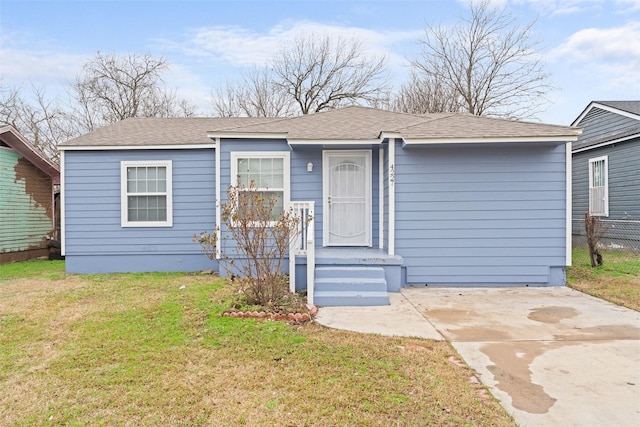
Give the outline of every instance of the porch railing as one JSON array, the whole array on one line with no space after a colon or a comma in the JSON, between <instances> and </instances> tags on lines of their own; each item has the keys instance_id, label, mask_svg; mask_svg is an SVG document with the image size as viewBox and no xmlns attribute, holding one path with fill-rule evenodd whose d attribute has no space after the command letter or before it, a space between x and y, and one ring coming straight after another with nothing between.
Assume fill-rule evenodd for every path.
<instances>
[{"instance_id":1,"label":"porch railing","mask_svg":"<svg viewBox=\"0 0 640 427\"><path fill-rule=\"evenodd\" d=\"M292 212L298 219L298 228L294 234L294 238L290 239L289 250L289 268L290 288L291 292L295 292L296 286L295 282L296 260L296 256L306 256L307 260L307 303L314 304L315 257L314 226L314 201L299 201L290 203Z\"/></svg>"}]
</instances>

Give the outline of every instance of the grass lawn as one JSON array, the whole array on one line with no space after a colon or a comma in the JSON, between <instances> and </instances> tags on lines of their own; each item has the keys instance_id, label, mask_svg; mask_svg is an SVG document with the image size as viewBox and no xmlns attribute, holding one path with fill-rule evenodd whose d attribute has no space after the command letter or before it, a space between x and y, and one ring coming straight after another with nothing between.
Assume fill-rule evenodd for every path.
<instances>
[{"instance_id":1,"label":"grass lawn","mask_svg":"<svg viewBox=\"0 0 640 427\"><path fill-rule=\"evenodd\" d=\"M65 275L63 262L35 261L0 266L0 426L176 425L391 426L515 426L512 418L478 385L470 383L471 371L446 360L456 352L445 342L374 336L327 329L313 323L301 325L218 316L233 299L232 291L224 281L210 275L178 274Z\"/></svg>"},{"instance_id":2,"label":"grass lawn","mask_svg":"<svg viewBox=\"0 0 640 427\"><path fill-rule=\"evenodd\" d=\"M591 267L587 249L573 249L573 266L568 269L568 285L573 288L589 294L640 312L640 257L629 254L613 252L605 252L604 257L604 265L596 267Z\"/></svg>"}]
</instances>

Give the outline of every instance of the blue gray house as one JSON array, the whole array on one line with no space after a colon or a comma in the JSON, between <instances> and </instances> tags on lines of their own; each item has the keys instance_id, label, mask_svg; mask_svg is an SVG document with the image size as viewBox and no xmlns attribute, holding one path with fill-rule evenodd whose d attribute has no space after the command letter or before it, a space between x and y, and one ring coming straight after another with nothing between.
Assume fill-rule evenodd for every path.
<instances>
[{"instance_id":1,"label":"blue gray house","mask_svg":"<svg viewBox=\"0 0 640 427\"><path fill-rule=\"evenodd\" d=\"M565 284L565 266L570 265L570 144L578 138L581 130L571 127L513 121L455 113L413 115L354 106L304 116L285 118L138 118L125 120L62 144L63 247L68 273L96 273L137 271L193 271L212 268L211 261L200 253L200 245L191 242L193 234L220 226L219 201L225 201L228 186L255 180L259 190L277 196L282 206L313 217L311 229L291 249L290 266L296 289L307 288L309 299L318 304L388 304L388 291L398 291L403 286L556 286Z\"/></svg>"},{"instance_id":2,"label":"blue gray house","mask_svg":"<svg viewBox=\"0 0 640 427\"><path fill-rule=\"evenodd\" d=\"M573 234L577 244L586 244L584 225L584 213L588 212L593 216L599 216L608 230L601 242L614 248L620 248L640 250L640 101L592 101L582 112L571 125L583 128L583 133L572 146L573 190Z\"/></svg>"}]
</instances>

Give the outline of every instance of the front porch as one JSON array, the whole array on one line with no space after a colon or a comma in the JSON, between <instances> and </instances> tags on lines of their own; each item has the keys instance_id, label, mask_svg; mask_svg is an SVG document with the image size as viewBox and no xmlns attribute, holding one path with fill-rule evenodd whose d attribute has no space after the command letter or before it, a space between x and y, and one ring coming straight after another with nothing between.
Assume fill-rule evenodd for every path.
<instances>
[{"instance_id":1,"label":"front porch","mask_svg":"<svg viewBox=\"0 0 640 427\"><path fill-rule=\"evenodd\" d=\"M389 305L389 297L388 292L400 292L402 280L402 265L403 261L400 256L387 254L384 250L375 248L315 248L315 261L312 274L308 275L311 265L306 257L297 257L295 267L295 286L297 291L307 289L309 302L319 306L362 306ZM307 283L310 277L314 280L312 284Z\"/></svg>"},{"instance_id":2,"label":"front porch","mask_svg":"<svg viewBox=\"0 0 640 427\"><path fill-rule=\"evenodd\" d=\"M388 292L399 292L402 282L402 257L390 254L381 248L359 247L324 247L316 248L314 207L314 201L299 201L291 203L291 211L298 219L298 228L290 242L289 253L290 291L307 290L307 302L320 306L371 305L389 305Z\"/></svg>"}]
</instances>

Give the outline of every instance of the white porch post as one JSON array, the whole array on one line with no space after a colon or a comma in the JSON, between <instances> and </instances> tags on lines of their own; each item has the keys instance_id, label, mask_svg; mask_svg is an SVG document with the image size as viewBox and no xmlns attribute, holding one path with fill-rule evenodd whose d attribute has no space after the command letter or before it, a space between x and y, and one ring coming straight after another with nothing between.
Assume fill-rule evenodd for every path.
<instances>
[{"instance_id":1,"label":"white porch post","mask_svg":"<svg viewBox=\"0 0 640 427\"><path fill-rule=\"evenodd\" d=\"M221 249L220 251L221 237L220 235L221 231L221 205L220 207L221 199L221 181L220 183L221 175L220 169L221 165L221 138L216 138L215 157L215 166L216 168L215 173L216 185L215 189L216 207L215 205L216 221L215 225L216 231L216 259L221 259Z\"/></svg>"},{"instance_id":2,"label":"white porch post","mask_svg":"<svg viewBox=\"0 0 640 427\"><path fill-rule=\"evenodd\" d=\"M389 150L388 154L389 156L388 179L389 185L389 211L388 216L389 220L388 229L388 255L395 255L395 181L396 177L395 158L395 138L389 138Z\"/></svg>"},{"instance_id":3,"label":"white porch post","mask_svg":"<svg viewBox=\"0 0 640 427\"><path fill-rule=\"evenodd\" d=\"M306 243L307 255L307 303L314 304L315 271L315 236L314 201L309 202L308 213L309 217L311 218L307 226L307 239Z\"/></svg>"},{"instance_id":4,"label":"white porch post","mask_svg":"<svg viewBox=\"0 0 640 427\"><path fill-rule=\"evenodd\" d=\"M384 149L379 147L379 173L378 171L379 179L379 196L378 194L379 202L378 214L379 222L379 232L378 236L379 244L379 249L384 249L384 187Z\"/></svg>"},{"instance_id":5,"label":"white porch post","mask_svg":"<svg viewBox=\"0 0 640 427\"><path fill-rule=\"evenodd\" d=\"M566 228L566 266L572 266L572 142L567 142L565 145L565 156L566 178Z\"/></svg>"},{"instance_id":6,"label":"white porch post","mask_svg":"<svg viewBox=\"0 0 640 427\"><path fill-rule=\"evenodd\" d=\"M65 189L66 179L65 177L66 173L66 167L65 163L66 151L61 149L60 154L60 197L59 201L60 205L60 221L61 227L60 231L61 235L59 236L61 241L61 255L64 256L66 255L66 215L65 211L66 207L65 199L66 193L66 187Z\"/></svg>"}]
</instances>

